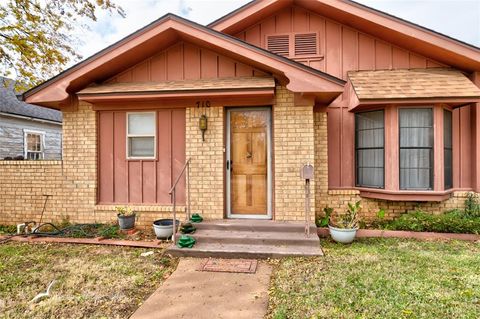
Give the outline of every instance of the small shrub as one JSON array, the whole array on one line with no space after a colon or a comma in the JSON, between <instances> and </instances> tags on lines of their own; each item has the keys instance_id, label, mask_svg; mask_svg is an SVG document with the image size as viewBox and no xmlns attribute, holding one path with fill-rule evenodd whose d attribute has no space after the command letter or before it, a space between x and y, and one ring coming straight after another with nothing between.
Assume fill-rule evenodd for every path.
<instances>
[{"instance_id":1,"label":"small shrub","mask_svg":"<svg viewBox=\"0 0 480 319\"><path fill-rule=\"evenodd\" d=\"M480 201L478 195L472 192L467 193L467 198L465 201L465 208L464 212L466 217L480 217Z\"/></svg>"},{"instance_id":2,"label":"small shrub","mask_svg":"<svg viewBox=\"0 0 480 319\"><path fill-rule=\"evenodd\" d=\"M480 218L468 218L460 216L458 215L462 212L456 210L438 215L435 215L416 210L416 211L405 214L394 220L379 223L381 228L392 230L401 230L425 232L457 233L467 233L480 234Z\"/></svg>"},{"instance_id":3,"label":"small shrub","mask_svg":"<svg viewBox=\"0 0 480 319\"><path fill-rule=\"evenodd\" d=\"M0 234L15 234L17 230L15 225L0 225Z\"/></svg>"}]
</instances>

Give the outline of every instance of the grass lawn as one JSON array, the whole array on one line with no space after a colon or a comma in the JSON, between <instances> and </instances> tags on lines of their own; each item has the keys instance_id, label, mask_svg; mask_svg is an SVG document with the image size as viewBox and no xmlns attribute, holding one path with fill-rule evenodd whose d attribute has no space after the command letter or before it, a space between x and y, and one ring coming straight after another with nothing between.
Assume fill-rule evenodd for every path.
<instances>
[{"instance_id":1,"label":"grass lawn","mask_svg":"<svg viewBox=\"0 0 480 319\"><path fill-rule=\"evenodd\" d=\"M50 244L5 243L0 245L0 318L127 318L138 308L139 304L147 298L176 267L176 260L162 255L162 249L154 250L154 254L143 258L139 255L149 249L130 248L106 246ZM51 291L51 297L35 304L28 302L39 293L45 291L47 286L52 280L56 280Z\"/></svg>"},{"instance_id":2,"label":"grass lawn","mask_svg":"<svg viewBox=\"0 0 480 319\"><path fill-rule=\"evenodd\" d=\"M452 242L426 242L410 240L386 239L369 239L355 242L351 245L340 245L322 239L325 257L315 258L291 258L276 262L271 284L269 312L266 318L454 318L480 318L480 243Z\"/></svg>"}]
</instances>

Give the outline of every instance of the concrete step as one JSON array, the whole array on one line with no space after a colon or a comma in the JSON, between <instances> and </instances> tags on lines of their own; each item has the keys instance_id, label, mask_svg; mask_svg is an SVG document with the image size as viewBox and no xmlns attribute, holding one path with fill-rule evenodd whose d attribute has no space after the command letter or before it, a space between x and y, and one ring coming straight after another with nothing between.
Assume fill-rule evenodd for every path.
<instances>
[{"instance_id":1,"label":"concrete step","mask_svg":"<svg viewBox=\"0 0 480 319\"><path fill-rule=\"evenodd\" d=\"M254 245L299 245L315 247L319 247L319 239L317 233L312 233L308 238L304 232L290 232L268 231L255 231L247 230L249 231L242 230L238 231L232 230L223 230L201 229L192 235L198 242L205 243L212 243Z\"/></svg>"},{"instance_id":2,"label":"concrete step","mask_svg":"<svg viewBox=\"0 0 480 319\"><path fill-rule=\"evenodd\" d=\"M198 230L218 230L241 231L256 231L279 232L304 232L305 228L305 222L287 222L267 220L248 220L242 219L240 220L230 219L224 220L211 220L200 223L193 223ZM317 230L316 226L312 222L310 225L310 233L315 234Z\"/></svg>"},{"instance_id":3,"label":"concrete step","mask_svg":"<svg viewBox=\"0 0 480 319\"><path fill-rule=\"evenodd\" d=\"M257 259L266 258L279 258L295 256L305 256L309 257L318 256L323 256L319 243L317 247L298 245L255 245L233 244L211 243L197 242L193 248L179 248L173 245L167 249L167 253L177 257L193 257L204 258L208 257L217 258L253 258Z\"/></svg>"}]
</instances>

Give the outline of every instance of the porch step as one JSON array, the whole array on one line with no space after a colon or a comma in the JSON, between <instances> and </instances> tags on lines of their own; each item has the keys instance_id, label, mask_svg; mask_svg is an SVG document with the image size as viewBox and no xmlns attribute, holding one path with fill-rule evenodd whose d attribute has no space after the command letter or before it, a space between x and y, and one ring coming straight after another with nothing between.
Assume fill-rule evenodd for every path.
<instances>
[{"instance_id":1,"label":"porch step","mask_svg":"<svg viewBox=\"0 0 480 319\"><path fill-rule=\"evenodd\" d=\"M233 258L278 258L290 256L319 256L323 255L320 245L319 239L316 233L316 228L314 225L310 226L310 235L308 238L304 232L305 227L304 223L254 220L221 220L217 221L207 221L194 225L198 229L192 236L198 241L193 248L179 248L173 245L167 249L167 253L180 257L210 257Z\"/></svg>"},{"instance_id":2,"label":"porch step","mask_svg":"<svg viewBox=\"0 0 480 319\"><path fill-rule=\"evenodd\" d=\"M323 253L319 245L315 248L308 246L276 245L251 245L233 244L211 243L207 243L197 242L193 248L179 248L175 246L168 248L167 253L177 257L193 257L204 258L208 257L217 258L253 258L258 259L291 257L296 256L300 257L301 256L323 256Z\"/></svg>"},{"instance_id":3,"label":"porch step","mask_svg":"<svg viewBox=\"0 0 480 319\"><path fill-rule=\"evenodd\" d=\"M301 232L285 232L263 231L249 231L221 230L214 230L206 229L192 235L198 241L204 243L240 244L251 245L295 245L317 247L319 246L319 239L314 231L308 238L303 231Z\"/></svg>"},{"instance_id":4,"label":"porch step","mask_svg":"<svg viewBox=\"0 0 480 319\"><path fill-rule=\"evenodd\" d=\"M260 220L251 220L230 219L226 220L207 221L200 223L194 224L197 229L219 230L240 231L250 231L283 232L304 232L305 228L305 224L302 222L286 222L282 221ZM317 230L316 226L312 224L310 227L310 233L314 234Z\"/></svg>"}]
</instances>

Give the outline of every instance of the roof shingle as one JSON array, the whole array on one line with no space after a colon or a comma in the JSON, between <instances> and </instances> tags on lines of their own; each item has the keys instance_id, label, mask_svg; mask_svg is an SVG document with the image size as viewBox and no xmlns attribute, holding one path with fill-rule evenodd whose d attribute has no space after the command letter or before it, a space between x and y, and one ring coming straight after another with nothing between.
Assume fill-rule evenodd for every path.
<instances>
[{"instance_id":1,"label":"roof shingle","mask_svg":"<svg viewBox=\"0 0 480 319\"><path fill-rule=\"evenodd\" d=\"M126 83L116 83L96 85L88 87L78 92L79 95L94 94L129 93L158 92L188 91L242 89L262 89L275 87L275 82L273 77L231 77L229 78L221 78L203 79L189 80L167 81L158 82Z\"/></svg>"},{"instance_id":2,"label":"roof shingle","mask_svg":"<svg viewBox=\"0 0 480 319\"><path fill-rule=\"evenodd\" d=\"M453 69L439 68L431 68L429 69L411 69L368 71L354 71L348 72L348 77L351 82L359 101L370 100L395 99L438 98L480 98L480 89L476 86L461 72Z\"/></svg>"}]
</instances>

